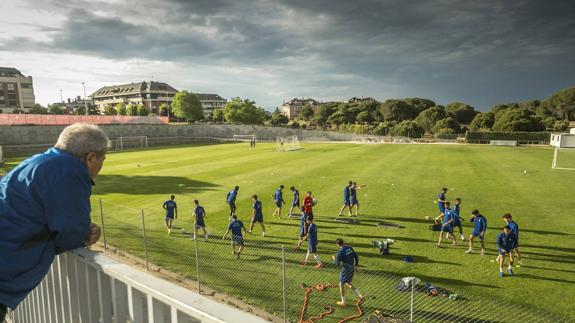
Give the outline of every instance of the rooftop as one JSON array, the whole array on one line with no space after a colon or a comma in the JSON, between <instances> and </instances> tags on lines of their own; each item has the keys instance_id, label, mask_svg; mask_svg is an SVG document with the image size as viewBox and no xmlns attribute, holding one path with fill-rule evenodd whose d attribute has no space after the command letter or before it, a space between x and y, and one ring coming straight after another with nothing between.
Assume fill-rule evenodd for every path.
<instances>
[{"instance_id":1,"label":"rooftop","mask_svg":"<svg viewBox=\"0 0 575 323\"><path fill-rule=\"evenodd\" d=\"M103 87L94 92L90 97L96 97L114 95L118 94L125 95L134 93L151 92L159 92L163 91L170 92L177 92L179 91L166 83L150 81L148 82L142 81L144 82L131 83L127 84L115 85Z\"/></svg>"}]
</instances>

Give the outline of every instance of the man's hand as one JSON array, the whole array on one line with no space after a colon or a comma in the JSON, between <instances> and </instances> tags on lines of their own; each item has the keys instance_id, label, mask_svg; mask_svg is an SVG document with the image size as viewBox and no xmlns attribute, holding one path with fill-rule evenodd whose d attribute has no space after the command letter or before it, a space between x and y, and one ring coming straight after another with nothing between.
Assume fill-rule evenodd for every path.
<instances>
[{"instance_id":1,"label":"man's hand","mask_svg":"<svg viewBox=\"0 0 575 323\"><path fill-rule=\"evenodd\" d=\"M94 243L98 241L101 235L101 230L99 226L93 223L91 223L89 232L84 242L85 246L90 246L94 244Z\"/></svg>"}]
</instances>

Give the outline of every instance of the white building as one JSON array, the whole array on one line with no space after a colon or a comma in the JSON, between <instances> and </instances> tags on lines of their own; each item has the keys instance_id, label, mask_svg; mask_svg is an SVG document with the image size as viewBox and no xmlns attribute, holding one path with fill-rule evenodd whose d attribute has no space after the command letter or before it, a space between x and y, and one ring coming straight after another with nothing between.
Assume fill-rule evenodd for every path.
<instances>
[{"instance_id":1,"label":"white building","mask_svg":"<svg viewBox=\"0 0 575 323\"><path fill-rule=\"evenodd\" d=\"M564 133L556 134L558 133L551 134L551 138L550 145L554 147L561 148L575 148L575 128L571 129L569 135L568 133Z\"/></svg>"},{"instance_id":2,"label":"white building","mask_svg":"<svg viewBox=\"0 0 575 323\"><path fill-rule=\"evenodd\" d=\"M217 94L196 94L200 100L204 114L206 118L210 118L213 113L215 109L223 109L227 102L228 101Z\"/></svg>"},{"instance_id":3,"label":"white building","mask_svg":"<svg viewBox=\"0 0 575 323\"><path fill-rule=\"evenodd\" d=\"M0 67L0 112L7 113L12 113L19 110L23 112L27 112L35 105L35 99L33 87L33 81L31 76L26 77L18 70L14 68Z\"/></svg>"}]
</instances>

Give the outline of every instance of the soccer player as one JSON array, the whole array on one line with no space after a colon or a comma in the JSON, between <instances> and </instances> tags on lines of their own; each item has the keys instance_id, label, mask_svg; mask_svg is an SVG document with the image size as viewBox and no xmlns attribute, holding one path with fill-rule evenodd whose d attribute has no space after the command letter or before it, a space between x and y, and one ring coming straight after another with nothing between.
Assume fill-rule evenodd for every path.
<instances>
[{"instance_id":1,"label":"soccer player","mask_svg":"<svg viewBox=\"0 0 575 323\"><path fill-rule=\"evenodd\" d=\"M300 206L300 200L299 191L293 186L291 187L290 188L290 192L291 190L293 194L293 198L291 207L289 211L289 216L291 217L293 214L293 210L296 206L299 210Z\"/></svg>"},{"instance_id":2,"label":"soccer player","mask_svg":"<svg viewBox=\"0 0 575 323\"><path fill-rule=\"evenodd\" d=\"M351 210L351 200L350 202L351 194L351 187L353 186L353 182L349 181L347 186L344 187L344 198L343 205L340 210L338 216L342 216L345 209L346 208L348 208L349 216L351 216L352 215Z\"/></svg>"},{"instance_id":3,"label":"soccer player","mask_svg":"<svg viewBox=\"0 0 575 323\"><path fill-rule=\"evenodd\" d=\"M304 238L308 240L308 248L306 256L304 260L301 264L305 266L306 264L311 253L318 264L314 267L320 269L322 265L319 255L317 253L318 236L317 235L317 226L313 222L313 218L307 218L306 223L307 221L307 232Z\"/></svg>"},{"instance_id":4,"label":"soccer player","mask_svg":"<svg viewBox=\"0 0 575 323\"><path fill-rule=\"evenodd\" d=\"M346 286L354 291L357 295L360 300L364 299L362 295L358 288L354 288L352 284L353 274L354 276L355 269L358 265L358 257L353 248L349 246L345 246L342 238L336 239L336 244L339 249L336 256L331 256L337 266L341 266L339 289L341 300L336 303L341 306L346 306L345 287Z\"/></svg>"},{"instance_id":5,"label":"soccer player","mask_svg":"<svg viewBox=\"0 0 575 323\"><path fill-rule=\"evenodd\" d=\"M518 248L519 228L516 222L512 220L512 217L510 213L503 214L503 218L508 226L510 227L511 231L515 236L516 240L515 241L515 245L512 246L512 249L518 261L522 264L522 262L520 259L520 253Z\"/></svg>"},{"instance_id":6,"label":"soccer player","mask_svg":"<svg viewBox=\"0 0 575 323\"><path fill-rule=\"evenodd\" d=\"M176 195L171 195L170 200L165 201L163 205L163 209L165 210L165 223L169 234L171 235L171 232L174 219L177 219L177 205L175 201L174 202L175 196Z\"/></svg>"},{"instance_id":7,"label":"soccer player","mask_svg":"<svg viewBox=\"0 0 575 323\"><path fill-rule=\"evenodd\" d=\"M283 199L283 193L284 185L280 185L280 186L274 193L274 201L276 205L276 208L273 213L273 217L278 216L278 218L281 218L281 213L282 205L286 203Z\"/></svg>"},{"instance_id":8,"label":"soccer player","mask_svg":"<svg viewBox=\"0 0 575 323\"><path fill-rule=\"evenodd\" d=\"M227 194L226 200L230 208L229 220L230 219L231 221L234 214L235 214L236 208L235 199L236 201L238 190L239 192L239 186L235 186L233 190L229 191Z\"/></svg>"},{"instance_id":9,"label":"soccer player","mask_svg":"<svg viewBox=\"0 0 575 323\"><path fill-rule=\"evenodd\" d=\"M204 208L203 207L199 205L199 201L197 199L193 201L195 205L193 216L194 214L194 234L193 239L195 240L197 237L198 228L202 230L204 235L204 239L207 240L208 238L208 234L205 228L205 224L204 219L207 215Z\"/></svg>"},{"instance_id":10,"label":"soccer player","mask_svg":"<svg viewBox=\"0 0 575 323\"><path fill-rule=\"evenodd\" d=\"M258 200L257 194L252 196L253 204L253 214L252 221L251 221L249 233L252 233L253 227L256 222L258 222L261 226L263 231L262 236L266 237L265 236L265 228L263 219L262 202Z\"/></svg>"},{"instance_id":11,"label":"soccer player","mask_svg":"<svg viewBox=\"0 0 575 323\"><path fill-rule=\"evenodd\" d=\"M469 238L469 249L464 253L471 253L473 248L473 242L476 236L479 240L481 245L481 255L485 254L484 238L485 232L487 228L487 221L485 217L479 213L480 212L476 209L472 211L472 217L469 221L474 223L474 228L472 233Z\"/></svg>"},{"instance_id":12,"label":"soccer player","mask_svg":"<svg viewBox=\"0 0 575 323\"><path fill-rule=\"evenodd\" d=\"M354 181L352 185L350 188L350 205L349 207L351 212L354 206L356 207L356 211L354 216L358 216L359 214L359 202L357 198L357 189L360 189L366 187L366 185L359 185L355 182Z\"/></svg>"},{"instance_id":13,"label":"soccer player","mask_svg":"<svg viewBox=\"0 0 575 323\"><path fill-rule=\"evenodd\" d=\"M453 224L452 224L454 228L458 226L460 235L462 241L465 241L465 235L463 234L462 221L461 216L460 218L461 203L461 199L456 197L454 206L452 210L452 214L454 219Z\"/></svg>"},{"instance_id":14,"label":"soccer player","mask_svg":"<svg viewBox=\"0 0 575 323\"><path fill-rule=\"evenodd\" d=\"M247 231L242 221L237 219L237 217L235 214L232 216L232 220L229 224L227 229L222 238L225 239L229 232L232 232L231 242L232 248L232 253L238 260L240 257L240 253L243 251L244 245L243 235L242 232L247 233ZM239 248L236 253L236 244Z\"/></svg>"},{"instance_id":15,"label":"soccer player","mask_svg":"<svg viewBox=\"0 0 575 323\"><path fill-rule=\"evenodd\" d=\"M294 249L299 252L301 245L305 239L305 237L307 234L307 219L308 217L305 213L301 215L300 219L299 234L299 238L297 246Z\"/></svg>"},{"instance_id":16,"label":"soccer player","mask_svg":"<svg viewBox=\"0 0 575 323\"><path fill-rule=\"evenodd\" d=\"M312 196L312 192L308 191L306 196L304 198L302 209L303 212L306 218L311 218L313 221L313 212L314 200Z\"/></svg>"},{"instance_id":17,"label":"soccer player","mask_svg":"<svg viewBox=\"0 0 575 323\"><path fill-rule=\"evenodd\" d=\"M250 144L251 148L255 148L256 146L256 141L255 137L252 137L251 142L250 140Z\"/></svg>"},{"instance_id":18,"label":"soccer player","mask_svg":"<svg viewBox=\"0 0 575 323\"><path fill-rule=\"evenodd\" d=\"M503 268L505 257L506 256L510 257L509 258L508 272L510 276L513 276L512 266L513 264L513 257L512 252L513 248L517 243L516 237L511 230L510 226L506 225L503 229L503 232L498 235L496 241L498 249L499 255L499 261L500 277L504 277Z\"/></svg>"},{"instance_id":19,"label":"soccer player","mask_svg":"<svg viewBox=\"0 0 575 323\"><path fill-rule=\"evenodd\" d=\"M441 192L438 196L438 200L437 202L440 213L440 216L443 215L445 210L446 194L448 190L446 187L442 188Z\"/></svg>"},{"instance_id":20,"label":"soccer player","mask_svg":"<svg viewBox=\"0 0 575 323\"><path fill-rule=\"evenodd\" d=\"M443 240L443 235L445 231L445 239L451 238L453 241L453 245L457 244L456 243L456 239L453 233L453 227L454 217L453 210L450 209L450 202L445 202L444 213L442 220L442 227L439 236L438 242L436 246L440 247L441 243Z\"/></svg>"}]
</instances>

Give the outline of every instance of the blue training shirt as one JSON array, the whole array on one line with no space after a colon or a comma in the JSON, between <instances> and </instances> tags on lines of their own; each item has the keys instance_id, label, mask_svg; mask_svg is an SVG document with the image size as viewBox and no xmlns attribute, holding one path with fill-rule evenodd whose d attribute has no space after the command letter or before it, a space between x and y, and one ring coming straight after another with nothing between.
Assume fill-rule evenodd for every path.
<instances>
[{"instance_id":1,"label":"blue training shirt","mask_svg":"<svg viewBox=\"0 0 575 323\"><path fill-rule=\"evenodd\" d=\"M66 152L52 147L45 152L34 156L26 160L0 179L0 304L4 304L11 308L15 308L33 288L37 286L48 271L56 254L68 250L83 247L90 228L90 197L93 183L83 161Z\"/></svg>"},{"instance_id":2,"label":"blue training shirt","mask_svg":"<svg viewBox=\"0 0 575 323\"><path fill-rule=\"evenodd\" d=\"M166 212L166 216L172 216L173 218L174 212L174 211L177 207L177 205L175 201L171 200L166 200L163 205L165 208Z\"/></svg>"},{"instance_id":3,"label":"blue training shirt","mask_svg":"<svg viewBox=\"0 0 575 323\"><path fill-rule=\"evenodd\" d=\"M228 229L231 231L233 236L237 236L242 237L242 228L246 229L242 221L237 219L235 219L228 225Z\"/></svg>"},{"instance_id":4,"label":"blue training shirt","mask_svg":"<svg viewBox=\"0 0 575 323\"><path fill-rule=\"evenodd\" d=\"M309 244L315 245L318 241L317 230L317 226L314 224L316 223L311 223L308 228L308 233L307 231Z\"/></svg>"},{"instance_id":5,"label":"blue training shirt","mask_svg":"<svg viewBox=\"0 0 575 323\"><path fill-rule=\"evenodd\" d=\"M262 217L263 217L262 206L262 202L258 200L255 200L253 204L253 208L255 211L255 216Z\"/></svg>"},{"instance_id":6,"label":"blue training shirt","mask_svg":"<svg viewBox=\"0 0 575 323\"><path fill-rule=\"evenodd\" d=\"M335 263L336 265L346 267L350 267L357 266L358 264L358 257L353 248L349 246L342 246L342 248L338 251L336 256Z\"/></svg>"},{"instance_id":7,"label":"blue training shirt","mask_svg":"<svg viewBox=\"0 0 575 323\"><path fill-rule=\"evenodd\" d=\"M295 203L299 201L300 199L299 195L299 191L298 190L294 190L293 193L293 202Z\"/></svg>"},{"instance_id":8,"label":"blue training shirt","mask_svg":"<svg viewBox=\"0 0 575 323\"><path fill-rule=\"evenodd\" d=\"M201 206L199 205L195 207L194 212L195 217L196 215L196 221L198 222L202 222L203 224L204 220L205 211L204 208Z\"/></svg>"},{"instance_id":9,"label":"blue training shirt","mask_svg":"<svg viewBox=\"0 0 575 323\"><path fill-rule=\"evenodd\" d=\"M461 210L460 204L455 204L452 209L454 217L456 217L458 220L460 217L460 208Z\"/></svg>"},{"instance_id":10,"label":"blue training shirt","mask_svg":"<svg viewBox=\"0 0 575 323\"><path fill-rule=\"evenodd\" d=\"M349 200L351 193L350 188L349 186L345 186L344 189L344 200Z\"/></svg>"},{"instance_id":11,"label":"blue training shirt","mask_svg":"<svg viewBox=\"0 0 575 323\"><path fill-rule=\"evenodd\" d=\"M507 235L503 232L497 236L496 242L499 249L502 249L507 251L511 250L517 241L517 238L511 231L509 235Z\"/></svg>"},{"instance_id":12,"label":"blue training shirt","mask_svg":"<svg viewBox=\"0 0 575 323\"><path fill-rule=\"evenodd\" d=\"M479 215L472 218L471 221L472 222L474 223L474 231L478 232L482 232L486 230L487 226L487 221L485 217L483 215L479 214Z\"/></svg>"},{"instance_id":13,"label":"blue training shirt","mask_svg":"<svg viewBox=\"0 0 575 323\"><path fill-rule=\"evenodd\" d=\"M449 220L454 219L453 216L454 218L453 210L448 208L446 208L444 214L442 222L444 224L448 222Z\"/></svg>"},{"instance_id":14,"label":"blue training shirt","mask_svg":"<svg viewBox=\"0 0 575 323\"><path fill-rule=\"evenodd\" d=\"M441 192L438 196L438 204L442 206L444 205L444 202L446 198L445 193Z\"/></svg>"},{"instance_id":15,"label":"blue training shirt","mask_svg":"<svg viewBox=\"0 0 575 323\"><path fill-rule=\"evenodd\" d=\"M518 240L519 230L517 223L513 221L510 221L508 224L509 228L510 226L511 231L516 237Z\"/></svg>"},{"instance_id":16,"label":"blue training shirt","mask_svg":"<svg viewBox=\"0 0 575 323\"><path fill-rule=\"evenodd\" d=\"M278 189L277 189L274 194L274 200L275 202L279 202L283 200L283 195L282 190Z\"/></svg>"},{"instance_id":17,"label":"blue training shirt","mask_svg":"<svg viewBox=\"0 0 575 323\"><path fill-rule=\"evenodd\" d=\"M236 199L237 195L237 191L234 189L229 192L228 193L226 199L227 203L230 204L234 203Z\"/></svg>"}]
</instances>

